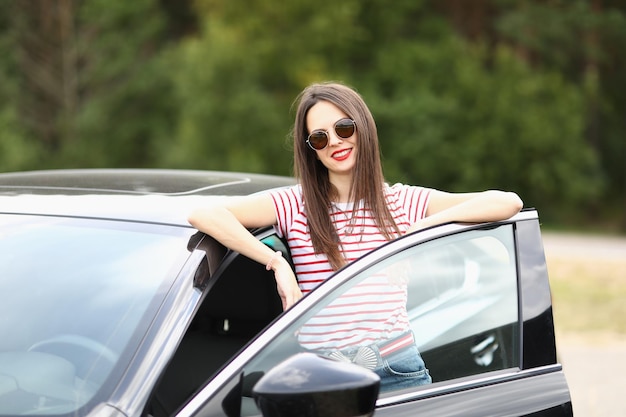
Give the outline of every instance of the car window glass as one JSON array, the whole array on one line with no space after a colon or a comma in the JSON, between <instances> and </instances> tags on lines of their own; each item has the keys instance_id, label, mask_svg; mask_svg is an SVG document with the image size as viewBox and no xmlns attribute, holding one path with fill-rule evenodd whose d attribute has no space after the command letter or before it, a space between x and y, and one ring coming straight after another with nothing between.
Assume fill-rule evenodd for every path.
<instances>
[{"instance_id":1,"label":"car window glass","mask_svg":"<svg viewBox=\"0 0 626 417\"><path fill-rule=\"evenodd\" d=\"M411 247L371 266L331 293L257 354L244 370L243 383L236 389L242 392L241 409L243 415L259 415L251 396L251 389L255 380L281 361L296 353L315 346L305 341L303 335L316 319L327 314L332 309L377 280L388 279L391 285L407 289L407 312L417 344L434 383L518 366L519 361L518 344L518 318L516 266L512 226L506 225L491 229L467 231ZM348 337L351 331L360 326L358 322L342 325L338 332L342 338ZM222 393L220 403L226 397L233 398ZM215 410L222 408L215 402Z\"/></svg>"},{"instance_id":2,"label":"car window glass","mask_svg":"<svg viewBox=\"0 0 626 417\"><path fill-rule=\"evenodd\" d=\"M103 389L114 389L107 382L115 372L121 372L151 322L143 317L153 315L175 276L171 271L180 269L188 254L185 248L189 233L162 226L134 225L130 223L47 217L4 216L0 217L0 318L0 415L37 415L73 413L90 402L98 403L98 393L105 395Z\"/></svg>"},{"instance_id":3,"label":"car window glass","mask_svg":"<svg viewBox=\"0 0 626 417\"><path fill-rule=\"evenodd\" d=\"M518 335L517 275L512 226L502 226L495 229L476 231L455 235L439 241L434 241L410 251L407 261L411 270L407 308L416 341L434 382L443 381L517 366L519 362Z\"/></svg>"}]
</instances>

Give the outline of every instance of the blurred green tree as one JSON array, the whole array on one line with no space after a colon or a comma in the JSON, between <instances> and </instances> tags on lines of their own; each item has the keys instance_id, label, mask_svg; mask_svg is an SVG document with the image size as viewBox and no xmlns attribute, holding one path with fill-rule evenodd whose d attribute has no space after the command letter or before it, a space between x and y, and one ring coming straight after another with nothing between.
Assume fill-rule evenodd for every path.
<instances>
[{"instance_id":1,"label":"blurred green tree","mask_svg":"<svg viewBox=\"0 0 626 417\"><path fill-rule=\"evenodd\" d=\"M20 103L17 99L20 95L20 90L18 82L19 74L19 55L11 52L15 50L16 39L18 34L14 22L11 18L14 14L15 4L8 2L0 2L0 53L3 58L0 62L0 170L5 171L31 169L37 166L40 161L41 146L28 131L22 122Z\"/></svg>"},{"instance_id":2,"label":"blurred green tree","mask_svg":"<svg viewBox=\"0 0 626 417\"><path fill-rule=\"evenodd\" d=\"M289 133L293 118L292 101L302 88L313 81L340 80L359 89L377 118L388 179L454 190L501 188L518 191L527 203L561 216L566 209L589 215L604 201L612 202L616 215L626 221L620 202L626 201L625 134L625 60L620 48L626 41L626 7L617 0L512 1L400 0L346 0L234 2L227 0L35 0L0 2L0 98L0 170L64 167L171 167L219 169L287 174L291 172Z\"/></svg>"},{"instance_id":3,"label":"blurred green tree","mask_svg":"<svg viewBox=\"0 0 626 417\"><path fill-rule=\"evenodd\" d=\"M290 145L288 135L292 124L291 103L301 88L308 83L348 74L346 63L352 56L349 46L360 36L363 27L357 23L355 11L360 9L359 1L353 0L340 3L323 0L315 3L268 1L247 4L222 0L206 0L197 2L203 21L201 37L186 40L172 60L178 62L180 70L175 75L179 104L179 116L174 151L166 155L164 163L168 165L290 174L291 170ZM329 14L321 12L327 8L334 11Z\"/></svg>"},{"instance_id":4,"label":"blurred green tree","mask_svg":"<svg viewBox=\"0 0 626 417\"><path fill-rule=\"evenodd\" d=\"M162 57L169 47L166 17L157 0L139 0L131 2L112 2L105 0L91 0L80 3L78 10L77 63L81 67L77 90L80 97L80 104L74 120L74 135L63 143L57 162L60 166L72 166L76 161L87 166L137 167L151 166L158 157L155 153L158 148L157 144L170 137L175 120L175 104L172 99L172 84L169 74L169 63L164 61Z\"/></svg>"},{"instance_id":5,"label":"blurred green tree","mask_svg":"<svg viewBox=\"0 0 626 417\"><path fill-rule=\"evenodd\" d=\"M584 140L584 108L581 91L554 72L532 71L526 64L515 57L510 49L502 47L497 50L489 68L485 68L486 49L451 38L446 42L438 42L434 45L416 42L401 47L413 60L403 65L415 68L413 72L399 71L389 58L399 52L392 49L381 51L373 71L380 75L376 80L372 77L372 91L366 91L377 117L388 176L406 181L457 191L491 188L512 189L519 192L527 205L541 208L546 215L552 207L562 209L564 204L579 204L602 195L603 180L596 153Z\"/></svg>"},{"instance_id":6,"label":"blurred green tree","mask_svg":"<svg viewBox=\"0 0 626 417\"><path fill-rule=\"evenodd\" d=\"M15 50L13 68L5 68L0 77L9 77L14 90L6 91L16 109L6 112L5 121L10 115L16 127L11 137L11 149L40 149L38 163L3 165L2 170L22 168L151 166L155 164L157 145L170 137L174 121L175 109L169 63L161 58L173 44L171 40L188 33L179 28L185 17L167 15L166 0L139 0L131 2L116 2L97 0L35 0L2 4L13 18L1 28L1 39L11 39L6 50Z\"/></svg>"},{"instance_id":7,"label":"blurred green tree","mask_svg":"<svg viewBox=\"0 0 626 417\"><path fill-rule=\"evenodd\" d=\"M384 0L346 1L337 6L291 1L287 7L272 1L244 5L223 0L208 0L198 3L206 22L201 38L186 41L176 79L181 107L175 150L170 156L180 165L285 173L291 158L284 152L284 135L292 120L285 115L288 103L306 83L337 78L351 84L362 92L378 120L387 177L392 181L399 180L453 190L500 188L517 190L529 205L558 209L598 198L603 190L603 180L595 151L585 141L583 91L551 67L534 69L507 44L492 47L477 40L471 43L456 36L444 18L434 15L427 2L399 1L391 9Z\"/></svg>"},{"instance_id":8,"label":"blurred green tree","mask_svg":"<svg viewBox=\"0 0 626 417\"><path fill-rule=\"evenodd\" d=\"M583 129L586 140L598 154L606 183L602 199L597 199L586 206L591 209L589 214L597 218L608 214L622 222L612 225L626 230L626 217L624 210L626 203L626 140L626 120L624 113L626 106L626 56L621 52L626 42L626 3L619 0L558 0L547 2L539 1L525 2L521 5L512 0L501 0L497 3L502 7L500 16L493 23L500 40L509 44L536 70L546 70L560 73L568 80L579 86L583 95Z\"/></svg>"}]
</instances>

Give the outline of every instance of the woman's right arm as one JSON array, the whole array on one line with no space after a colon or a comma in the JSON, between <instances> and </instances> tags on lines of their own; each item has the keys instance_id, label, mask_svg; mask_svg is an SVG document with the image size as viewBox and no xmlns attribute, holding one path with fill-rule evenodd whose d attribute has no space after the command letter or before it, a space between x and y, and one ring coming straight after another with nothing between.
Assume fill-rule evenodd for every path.
<instances>
[{"instance_id":1,"label":"woman's right arm","mask_svg":"<svg viewBox=\"0 0 626 417\"><path fill-rule=\"evenodd\" d=\"M266 193L252 196L232 198L223 203L196 209L191 213L188 219L189 223L197 229L211 236L228 248L271 268L274 272L278 291L285 310L299 300L302 296L292 269L288 262L284 258L275 256L275 251L256 239L247 229L274 225L277 221L272 198Z\"/></svg>"}]
</instances>

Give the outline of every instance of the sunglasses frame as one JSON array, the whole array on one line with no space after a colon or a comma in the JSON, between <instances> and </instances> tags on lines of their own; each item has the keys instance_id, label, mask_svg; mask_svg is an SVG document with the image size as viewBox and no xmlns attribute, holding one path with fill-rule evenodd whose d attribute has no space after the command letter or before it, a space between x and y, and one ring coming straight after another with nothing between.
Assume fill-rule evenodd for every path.
<instances>
[{"instance_id":1,"label":"sunglasses frame","mask_svg":"<svg viewBox=\"0 0 626 417\"><path fill-rule=\"evenodd\" d=\"M307 145L312 149L317 151L322 150L326 148L330 142L330 136L328 130L316 129L309 134L306 140ZM343 139L347 139L351 137L355 134L357 130L357 126L356 122L352 119L347 117L345 117L336 121L333 125L333 129L335 130L335 134L339 137ZM337 132L337 126L341 121L349 120L352 124L353 128L353 132L348 136L344 137ZM310 140L312 135L317 133L323 133L326 137L326 141L325 145L321 148L317 148L313 146Z\"/></svg>"}]
</instances>

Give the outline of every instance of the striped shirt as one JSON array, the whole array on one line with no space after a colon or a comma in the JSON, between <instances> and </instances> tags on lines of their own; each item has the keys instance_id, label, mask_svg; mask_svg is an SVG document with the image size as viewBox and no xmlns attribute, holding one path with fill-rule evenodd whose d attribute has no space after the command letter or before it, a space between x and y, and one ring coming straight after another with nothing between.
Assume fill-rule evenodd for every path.
<instances>
[{"instance_id":1,"label":"striped shirt","mask_svg":"<svg viewBox=\"0 0 626 417\"><path fill-rule=\"evenodd\" d=\"M381 272L369 277L335 300L302 327L299 336L300 343L308 349L342 349L349 346L363 346L395 337L409 329L406 307L407 292L405 284ZM287 240L300 288L305 295L326 279L334 272L325 254L315 254L308 229L307 217L300 186L271 191L277 218L276 233ZM352 218L353 205L334 203L329 212L341 244L340 248L347 261L351 262L385 243L385 237L380 233L370 210L359 204L354 218ZM401 232L405 232L413 223L425 217L430 190L426 188L397 184L385 187L385 197L391 214Z\"/></svg>"}]
</instances>

